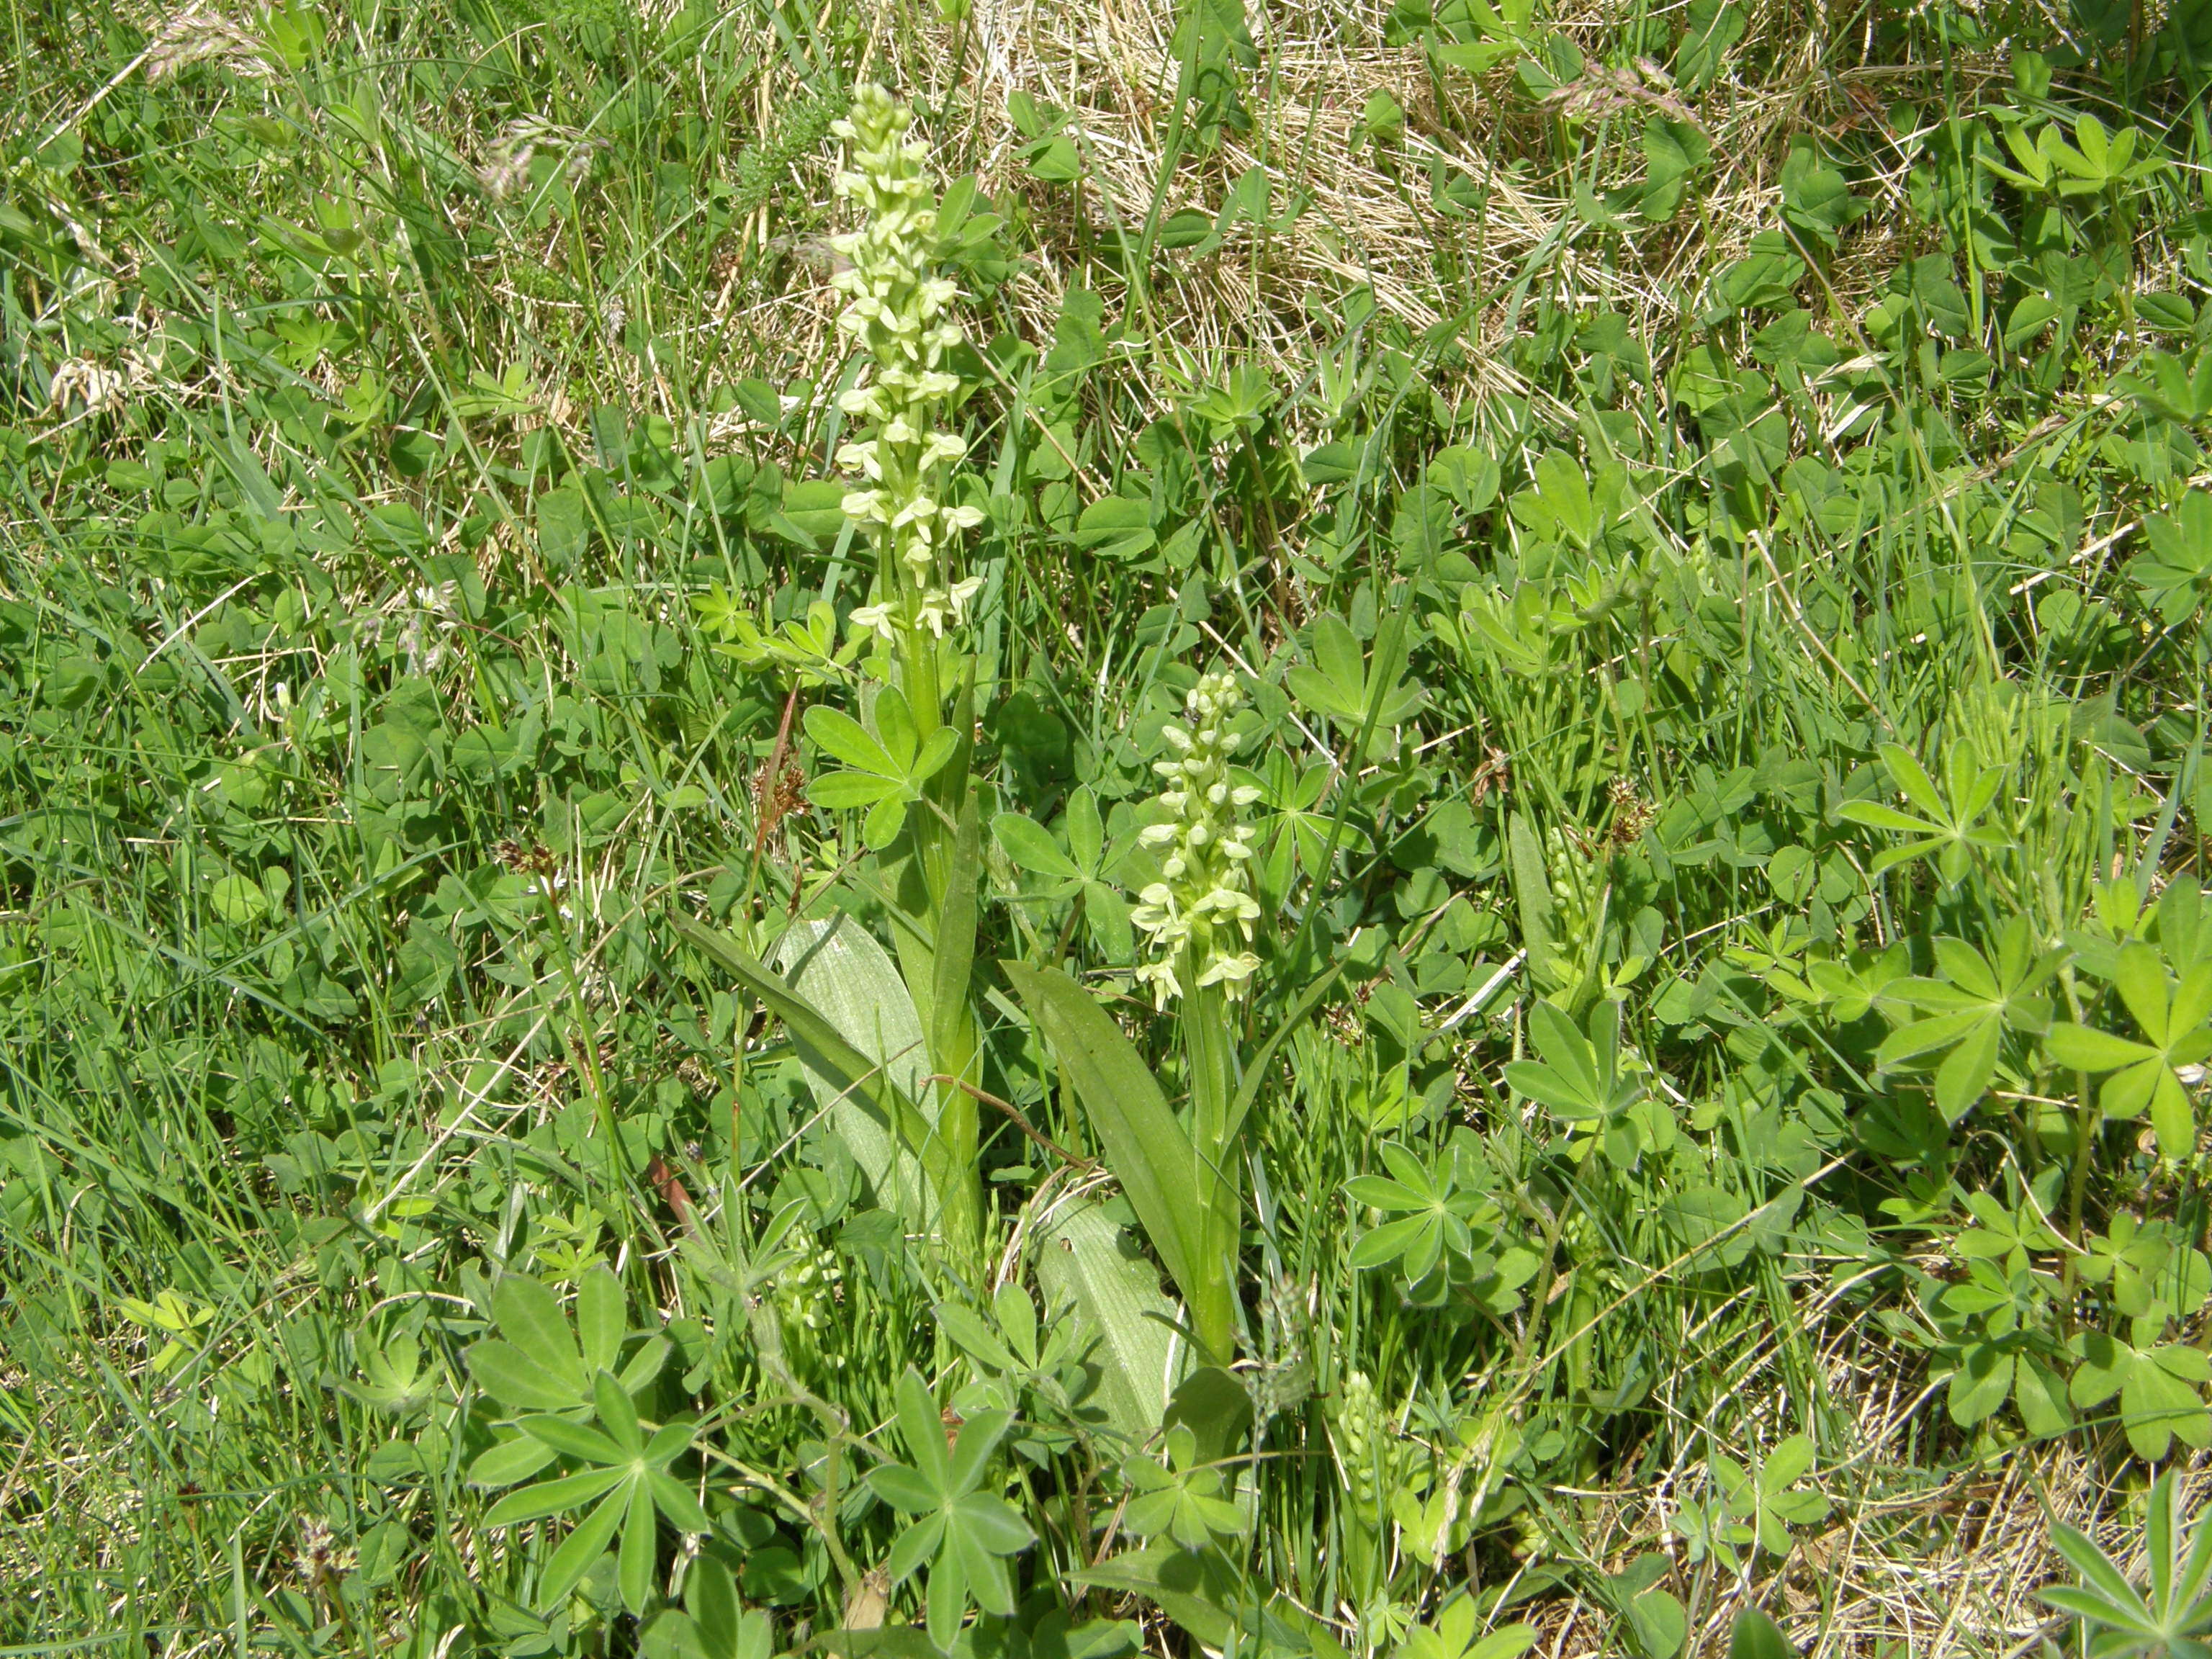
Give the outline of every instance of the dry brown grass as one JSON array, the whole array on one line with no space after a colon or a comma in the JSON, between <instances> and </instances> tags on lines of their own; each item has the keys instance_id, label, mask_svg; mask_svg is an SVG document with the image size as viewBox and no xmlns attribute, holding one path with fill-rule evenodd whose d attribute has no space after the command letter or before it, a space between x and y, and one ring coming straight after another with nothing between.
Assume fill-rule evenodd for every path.
<instances>
[{"instance_id":1,"label":"dry brown grass","mask_svg":"<svg viewBox=\"0 0 2212 1659\"><path fill-rule=\"evenodd\" d=\"M1434 68L1422 47L1387 43L1385 0L1331 6L1304 0L1251 14L1256 64L1243 73L1250 129L1166 166L1178 72L1173 0L1116 0L1084 8L1029 0L979 0L968 20L877 38L900 65L896 79L939 113L930 134L948 173L970 170L994 198L1017 201L1030 240L1008 294L1025 337L1047 341L1070 287L1097 286L1144 340L1148 384L1163 413L1175 393L1217 380L1229 364L1254 363L1285 387L1312 376L1316 343L1342 337L1346 297L1364 289L1383 315L1461 348L1424 367L1447 399L1530 393L1501 353L1538 297L1624 313L1642 338L1674 339L1693 322L1710 279L1778 219L1780 165L1796 134L1837 136L1879 125L1888 106L1937 90L1936 68L1827 69L1820 39L1784 0L1758 7L1747 37L1796 42L1753 84L1725 79L1692 100L1674 91L1655 64L1640 73L1608 67L1598 55L1615 29L1601 6L1563 21L1589 58L1585 74L1547 100L1530 100L1503 70L1481 77ZM765 208L718 263L726 276L700 320L744 362L786 379L835 356L830 269L801 224L809 203L826 198L833 148L799 165L788 216ZM1579 213L1558 162L1576 148L1565 126L1600 138L1599 189L1634 181L1644 168L1640 135L1646 110L1693 121L1711 138L1711 169L1672 223L1625 231L1593 225ZM1216 214L1231 182L1256 167L1267 177L1273 212L1304 204L1287 228L1237 228L1213 253L1155 252L1146 295L1124 293L1112 262L1092 258L1100 242L1182 210ZM1907 156L1891 146L1874 211L1846 236L1825 277L1826 296L1849 326L1895 266ZM1086 172L1079 186L1042 183L1026 172L1007 100L1019 92L1063 112ZM1364 133L1363 112L1373 93L1387 93L1407 113L1401 135L1379 146ZM1462 177L1488 206L1478 218L1438 207L1435 181ZM805 89L769 72L757 100L764 122ZM1540 394L1537 415L1564 432L1572 411ZM2000 74L1996 63L1953 64L1952 76ZM642 382L626 390L665 404L669 389Z\"/></svg>"},{"instance_id":2,"label":"dry brown grass","mask_svg":"<svg viewBox=\"0 0 2212 1659\"><path fill-rule=\"evenodd\" d=\"M1046 337L1083 246L1117 225L1135 231L1154 210L1217 211L1228 183L1255 166L1265 169L1276 211L1301 199L1306 209L1286 231L1257 234L1243 227L1209 258L1161 257L1154 270L1149 327L1154 349L1201 380L1231 361L1253 361L1291 380L1310 372L1316 335L1338 333L1341 297L1364 286L1383 312L1422 331L1450 323L1466 349L1460 392L1522 393L1516 375L1496 357L1534 271L1579 307L1620 309L1647 337L1666 338L1692 313L1705 281L1776 218L1778 164L1794 132L1866 123L1882 103L1923 88L1894 70L1826 74L1818 35L1801 26L1784 34L1782 3L1760 8L1749 33L1796 40L1796 56L1753 88L1723 82L1691 106L1656 78L1608 70L1599 59L1551 101L1532 104L1502 70L1481 78L1433 70L1420 47L1387 45L1382 0L1273 7L1252 20L1259 64L1247 74L1251 129L1165 170L1179 62L1172 44L1176 9L1167 0L1112 0L1095 7L981 0L969 21L916 42L904 65L931 105L958 112L945 135L989 191L1021 197L1042 240L1016 289L1018 307ZM1712 137L1714 173L1674 223L1624 236L1584 222L1557 181L1557 123L1607 124L1607 185L1636 176L1643 107L1696 120ZM1065 111L1088 173L1079 194L1029 178L1006 106L1016 91ZM1893 253L1870 244L1846 250L1832 280L1847 307L1870 296L1857 273L1893 266ZM1382 147L1364 141L1362 111L1374 92L1387 92L1407 113L1402 138ZM1431 179L1462 174L1489 204L1480 222L1438 210ZM1609 31L1601 8L1567 25L1595 50ZM793 320L781 308L753 321L773 327Z\"/></svg>"},{"instance_id":3,"label":"dry brown grass","mask_svg":"<svg viewBox=\"0 0 2212 1659\"><path fill-rule=\"evenodd\" d=\"M1749 1464L1762 1454L1747 1435L1770 1446L1817 1413L1834 1455L1808 1482L1832 1501L1826 1521L1796 1529L1787 1557L1760 1555L1741 1577L1711 1561L1693 1563L1670 1522L1685 1505L1709 1496L1702 1462L1681 1460L1643 1486L1585 1490L1553 1486L1546 1498L1577 1540L1571 1560L1584 1571L1617 1575L1656 1549L1672 1563L1658 1583L1687 1604L1693 1621L1685 1655L1724 1654L1736 1613L1749 1606L1766 1611L1808 1659L2018 1659L2065 1628L2039 1593L2074 1577L2050 1541L2055 1522L2086 1531L2139 1583L2148 1576L2142 1538L2148 1474L2141 1462L2067 1442L2001 1446L1931 1468L1929 1440L1944 1433L1943 1382L1863 1312L1841 1311L1839 1291L1810 1278L1796 1281L1790 1324L1768 1323L1761 1340L1715 1358L1725 1377L1662 1378L1645 1408L1690 1427L1675 1384L1692 1380L1691 1396L1706 1400L1716 1388L1730 1401L1729 1426L1705 1420L1715 1445ZM1614 1611L1582 1595L1528 1601L1518 1613L1538 1629L1547 1659L1589 1659L1622 1652ZM2176 1444L2187 1515L2212 1498L2212 1458ZM1522 1571L1540 1567L1559 1545L1555 1527L1529 1528ZM1705 1316L1708 1327L1759 1291L1748 1285ZM1698 1352L1702 1329L1671 1336L1676 1352ZM1818 1376L1818 1402L1805 1401L1808 1367ZM1703 1443L1695 1432L1672 1437L1686 1446Z\"/></svg>"},{"instance_id":4,"label":"dry brown grass","mask_svg":"<svg viewBox=\"0 0 2212 1659\"><path fill-rule=\"evenodd\" d=\"M1941 1404L1894 1370L1893 1353L1883 1356L1891 1375L1843 1376L1836 1397L1860 1404L1854 1454L1820 1480L1837 1506L1824 1527L1802 1531L1790 1555L1705 1594L1685 1654L1725 1653L1735 1614L1747 1606L1763 1608L1808 1659L1947 1659L1949 1655L2017 1659L2064 1628L2038 1593L2072 1577L2050 1541L2054 1521L2087 1531L2139 1583L2148 1573L2142 1541L2142 1484L2064 1444L2018 1449L1978 1471L1939 1478L1915 1469L1915 1448ZM1670 1497L1663 1488L1609 1494L1583 1516L1611 1526L1621 1541L1616 1553L1593 1564L1616 1573L1656 1546L1676 1559L1676 1571L1660 1583L1686 1597L1691 1571L1678 1547L1655 1535ZM1542 1634L1537 1650L1553 1659L1593 1659L1620 1651L1612 1611L1580 1598L1534 1603L1525 1614ZM2197 1457L2185 1477L2185 1513L2212 1496L2212 1458Z\"/></svg>"}]
</instances>

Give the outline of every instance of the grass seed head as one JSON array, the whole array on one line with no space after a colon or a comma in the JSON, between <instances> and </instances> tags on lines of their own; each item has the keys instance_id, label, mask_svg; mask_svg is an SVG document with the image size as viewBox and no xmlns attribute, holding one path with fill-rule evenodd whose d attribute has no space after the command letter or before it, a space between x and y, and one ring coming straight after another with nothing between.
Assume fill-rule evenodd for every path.
<instances>
[{"instance_id":1,"label":"grass seed head","mask_svg":"<svg viewBox=\"0 0 2212 1659\"><path fill-rule=\"evenodd\" d=\"M156 84L198 62L214 62L234 75L258 80L274 79L276 70L268 47L240 25L206 5L192 4L167 16L155 31L142 61L147 81Z\"/></svg>"}]
</instances>

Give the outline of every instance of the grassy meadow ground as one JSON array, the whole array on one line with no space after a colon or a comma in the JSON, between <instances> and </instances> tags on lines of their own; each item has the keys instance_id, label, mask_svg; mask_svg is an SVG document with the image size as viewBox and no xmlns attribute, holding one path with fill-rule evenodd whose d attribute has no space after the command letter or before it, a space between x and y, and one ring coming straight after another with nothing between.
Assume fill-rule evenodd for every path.
<instances>
[{"instance_id":1,"label":"grassy meadow ground","mask_svg":"<svg viewBox=\"0 0 2212 1659\"><path fill-rule=\"evenodd\" d=\"M2078 1526L2139 1575L2154 1478L2212 1447L2205 1077L2212 959L2204 880L2212 415L2212 6L2158 0L1486 1L461 0L15 3L0 50L0 1654L1121 1656L1975 1655L2082 1650L2053 1528ZM855 428L833 125L870 79L908 99L942 202L934 255L957 287L970 623L951 631L973 688L922 760L884 710L914 672L851 621L877 573L834 462ZM1256 963L1243 1000L1140 986L1164 728L1209 671L1237 678ZM1192 1212L1226 1217L1227 1302L1206 1297L1067 1035L1103 1007L1118 1093L1197 1125L1215 1055L1250 1087ZM884 1139L788 980L912 1098L976 1125L957 1178ZM797 950L843 916L836 974ZM884 1052L895 1006L932 1066ZM1049 968L1097 998L1043 1001Z\"/></svg>"}]
</instances>

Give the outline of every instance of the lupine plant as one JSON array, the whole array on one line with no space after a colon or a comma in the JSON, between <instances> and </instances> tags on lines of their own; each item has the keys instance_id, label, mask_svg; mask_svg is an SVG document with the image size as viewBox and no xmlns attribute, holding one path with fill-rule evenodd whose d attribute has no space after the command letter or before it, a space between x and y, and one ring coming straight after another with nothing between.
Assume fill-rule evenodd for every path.
<instances>
[{"instance_id":1,"label":"lupine plant","mask_svg":"<svg viewBox=\"0 0 2212 1659\"><path fill-rule=\"evenodd\" d=\"M2150 1573L2148 1587L2131 1583L2119 1563L2077 1528L2061 1523L2054 1528L2054 1544L2079 1577L2076 1583L2044 1590L2043 1600L2080 1620L2087 1637L2086 1651L2095 1659L2197 1659L2212 1651L2212 1528L2200 1519L2192 1528L2185 1516L2175 1473L2170 1469L2160 1475L2148 1493L2146 1522L2141 1540Z\"/></svg>"}]
</instances>

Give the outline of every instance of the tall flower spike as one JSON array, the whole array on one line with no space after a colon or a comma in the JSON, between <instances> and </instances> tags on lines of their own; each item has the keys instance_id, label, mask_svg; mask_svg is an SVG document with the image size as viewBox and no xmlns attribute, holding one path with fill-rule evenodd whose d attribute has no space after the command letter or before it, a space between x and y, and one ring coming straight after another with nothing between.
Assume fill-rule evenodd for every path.
<instances>
[{"instance_id":1,"label":"tall flower spike","mask_svg":"<svg viewBox=\"0 0 2212 1659\"><path fill-rule=\"evenodd\" d=\"M877 85L859 88L849 117L831 128L846 143L846 166L836 175L835 190L866 216L860 228L833 239L831 246L848 263L830 280L849 300L838 324L869 356L864 380L840 397L839 407L865 426L865 436L840 447L836 462L857 481L842 506L878 553L878 601L854 614L854 624L892 641L921 629L940 636L947 623L960 623L979 581L954 580L948 562L962 532L982 522L980 509L947 503L946 471L966 453L964 441L937 422L963 384L944 364L964 337L948 313L959 292L933 264L936 217L925 145L907 140L910 112Z\"/></svg>"},{"instance_id":2,"label":"tall flower spike","mask_svg":"<svg viewBox=\"0 0 2212 1659\"><path fill-rule=\"evenodd\" d=\"M1224 673L1206 676L1185 697L1186 726L1170 724L1163 729L1171 757L1155 763L1154 770L1168 785L1157 799L1168 817L1142 831L1142 842L1162 851L1161 879L1141 890L1131 921L1147 935L1155 959L1137 965L1135 977L1152 988L1158 1007L1185 992L1184 975L1197 987L1221 984L1231 999L1240 998L1259 958L1247 948L1261 911L1249 888L1253 830L1240 816L1261 792L1234 782L1229 768L1240 743L1229 724L1245 700L1233 677Z\"/></svg>"}]
</instances>

